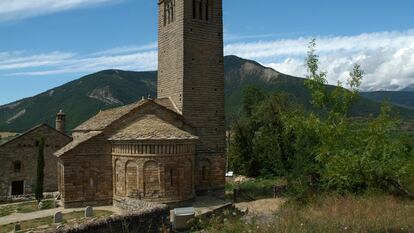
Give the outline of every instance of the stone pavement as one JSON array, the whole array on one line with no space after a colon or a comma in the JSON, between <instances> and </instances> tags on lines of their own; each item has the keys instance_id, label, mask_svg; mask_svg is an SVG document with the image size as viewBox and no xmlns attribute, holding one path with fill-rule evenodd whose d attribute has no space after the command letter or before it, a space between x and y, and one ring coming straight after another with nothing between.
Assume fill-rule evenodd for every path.
<instances>
[{"instance_id":1,"label":"stone pavement","mask_svg":"<svg viewBox=\"0 0 414 233\"><path fill-rule=\"evenodd\" d=\"M84 211L85 208L80 208L64 209L63 207L59 207L59 208L50 209L46 210L42 210L34 212L28 213L14 213L10 215L2 217L0 217L0 225L5 225L11 223L20 222L24 221L29 220L46 217L53 216L56 212L61 211L63 214L68 213L79 211ZM102 207L94 207L94 210L105 210L114 212L114 214L120 214L120 210L112 206L104 206Z\"/></svg>"}]
</instances>

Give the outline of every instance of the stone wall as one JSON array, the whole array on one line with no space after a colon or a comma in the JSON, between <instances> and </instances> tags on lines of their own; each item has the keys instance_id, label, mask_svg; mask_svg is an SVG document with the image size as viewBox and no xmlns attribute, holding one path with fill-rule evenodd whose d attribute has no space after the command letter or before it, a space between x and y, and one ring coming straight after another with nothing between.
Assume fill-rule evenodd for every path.
<instances>
[{"instance_id":1,"label":"stone wall","mask_svg":"<svg viewBox=\"0 0 414 233\"><path fill-rule=\"evenodd\" d=\"M224 162L225 145L224 85L223 37L222 0L209 1L208 10L203 9L202 15L198 15L198 6L193 6L193 2L207 2L203 0L198 1L188 0L182 1L175 1L174 14L176 18L173 22L165 24L164 3L169 1L160 1L159 10L159 51L158 98L171 97L182 112L185 119L197 129L196 135L200 137L197 149L196 170L202 169L202 163L206 158L211 162L210 186L206 188L206 181L197 175L196 190L224 190L225 160Z\"/></svg>"},{"instance_id":2,"label":"stone wall","mask_svg":"<svg viewBox=\"0 0 414 233\"><path fill-rule=\"evenodd\" d=\"M53 192L58 190L57 167L57 158L52 154L56 151L64 146L71 141L71 138L46 125L41 125L16 138L1 146L0 147L0 196L6 196L11 195L11 186L13 181L23 181L24 185L24 194L30 194L34 192L36 181L38 148L37 146L41 137L45 138L45 144L44 153L45 161L44 192ZM16 164L20 162L20 166Z\"/></svg>"},{"instance_id":3,"label":"stone wall","mask_svg":"<svg viewBox=\"0 0 414 233\"><path fill-rule=\"evenodd\" d=\"M61 192L62 202L65 208L77 207L91 205L91 206L108 205L112 205L112 168L111 149L110 145L102 135L100 135L80 145L73 150L65 154L59 158L60 175L59 182L59 191Z\"/></svg>"},{"instance_id":4,"label":"stone wall","mask_svg":"<svg viewBox=\"0 0 414 233\"><path fill-rule=\"evenodd\" d=\"M56 231L51 231L58 233L149 233L168 232L163 229L168 229L170 225L168 218L169 218L169 208L165 206L161 207L158 207L147 210L136 212L135 213L123 216L114 216L88 223L69 229L65 229Z\"/></svg>"},{"instance_id":5,"label":"stone wall","mask_svg":"<svg viewBox=\"0 0 414 233\"><path fill-rule=\"evenodd\" d=\"M195 142L190 143L191 149L185 154L184 151L176 150L176 153L166 154L160 154L156 149L154 154L143 154L127 153L117 149L121 144L113 144L113 168L114 192L115 198L125 197L129 197L141 200L164 203L177 202L189 200L194 198L194 182L195 148ZM156 146L155 142L146 142L149 144ZM169 142L163 142L159 145L164 145ZM182 145L182 142L175 142L179 145ZM130 150L131 153L136 150Z\"/></svg>"}]
</instances>

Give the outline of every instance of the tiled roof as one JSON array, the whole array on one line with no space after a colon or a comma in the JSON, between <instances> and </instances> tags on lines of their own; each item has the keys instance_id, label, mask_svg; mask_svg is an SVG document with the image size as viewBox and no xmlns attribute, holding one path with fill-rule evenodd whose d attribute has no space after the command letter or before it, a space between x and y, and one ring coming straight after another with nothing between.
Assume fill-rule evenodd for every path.
<instances>
[{"instance_id":1,"label":"tiled roof","mask_svg":"<svg viewBox=\"0 0 414 233\"><path fill-rule=\"evenodd\" d=\"M87 141L92 138L102 133L101 131L91 131L86 133L80 134L78 138L76 138L71 142L64 147L54 153L54 155L59 157L62 155L75 148L82 143Z\"/></svg>"},{"instance_id":2,"label":"tiled roof","mask_svg":"<svg viewBox=\"0 0 414 233\"><path fill-rule=\"evenodd\" d=\"M76 131L97 131L102 130L118 119L135 109L143 105L144 104L152 101L170 110L180 114L180 113L176 108L169 98L162 98L164 99L149 100L149 99L145 100L141 100L132 104L99 112L99 113L80 125L73 130Z\"/></svg>"},{"instance_id":3,"label":"tiled roof","mask_svg":"<svg viewBox=\"0 0 414 233\"><path fill-rule=\"evenodd\" d=\"M54 131L67 137L67 138L71 138L70 136L66 135L66 134L59 131L52 127L47 124L43 123L44 124L40 124L30 129L25 132L14 137L9 140L6 141L0 144L0 148L1 147L11 142L19 139L25 135L26 135L42 127L46 127L49 128Z\"/></svg>"},{"instance_id":4,"label":"tiled roof","mask_svg":"<svg viewBox=\"0 0 414 233\"><path fill-rule=\"evenodd\" d=\"M180 129L171 124L164 121L155 115L146 115L129 126L121 130L112 136L109 140L170 140L197 139L199 138L186 131Z\"/></svg>"}]
</instances>

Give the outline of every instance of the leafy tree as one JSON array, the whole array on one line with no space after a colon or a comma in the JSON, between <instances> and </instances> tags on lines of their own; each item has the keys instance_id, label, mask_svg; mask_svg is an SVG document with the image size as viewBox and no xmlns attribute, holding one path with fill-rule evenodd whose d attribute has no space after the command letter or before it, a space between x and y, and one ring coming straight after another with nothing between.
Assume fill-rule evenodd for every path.
<instances>
[{"instance_id":1,"label":"leafy tree","mask_svg":"<svg viewBox=\"0 0 414 233\"><path fill-rule=\"evenodd\" d=\"M43 193L44 173L44 169L45 165L44 156L44 147L45 141L43 137L39 140L38 148L37 165L37 175L36 179L35 196L36 199L39 203L43 198Z\"/></svg>"},{"instance_id":2,"label":"leafy tree","mask_svg":"<svg viewBox=\"0 0 414 233\"><path fill-rule=\"evenodd\" d=\"M254 86L248 86L244 89L243 94L243 103L242 101L243 109L244 113L249 117L252 116L252 113L259 103L265 99L265 94L258 88Z\"/></svg>"}]
</instances>

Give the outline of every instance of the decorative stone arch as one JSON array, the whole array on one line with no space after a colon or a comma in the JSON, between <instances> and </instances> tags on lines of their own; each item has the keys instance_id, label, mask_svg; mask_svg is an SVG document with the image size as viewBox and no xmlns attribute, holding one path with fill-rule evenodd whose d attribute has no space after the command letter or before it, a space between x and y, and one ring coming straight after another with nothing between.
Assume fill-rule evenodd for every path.
<instances>
[{"instance_id":1,"label":"decorative stone arch","mask_svg":"<svg viewBox=\"0 0 414 233\"><path fill-rule=\"evenodd\" d=\"M124 189L125 190L123 179L124 171L122 162L120 159L116 159L114 162L114 177L113 177L115 189L115 194L120 195L125 195Z\"/></svg>"},{"instance_id":2,"label":"decorative stone arch","mask_svg":"<svg viewBox=\"0 0 414 233\"><path fill-rule=\"evenodd\" d=\"M183 162L183 170L185 179L183 179L184 181L183 185L182 183L183 189L183 191L182 191L184 195L190 195L193 193L194 187L194 169L193 160L189 159L185 159Z\"/></svg>"},{"instance_id":3,"label":"decorative stone arch","mask_svg":"<svg viewBox=\"0 0 414 233\"><path fill-rule=\"evenodd\" d=\"M145 162L143 169L144 183L144 196L147 198L159 197L160 187L160 174L159 165L156 161L152 160Z\"/></svg>"},{"instance_id":4,"label":"decorative stone arch","mask_svg":"<svg viewBox=\"0 0 414 233\"><path fill-rule=\"evenodd\" d=\"M136 162L130 160L126 162L125 167L125 184L126 196L131 197L136 197L139 195L138 188L138 166Z\"/></svg>"},{"instance_id":5,"label":"decorative stone arch","mask_svg":"<svg viewBox=\"0 0 414 233\"><path fill-rule=\"evenodd\" d=\"M200 160L198 166L198 175L199 183L204 186L208 186L210 185L211 177L211 161L207 158L203 158L205 159Z\"/></svg>"}]
</instances>

